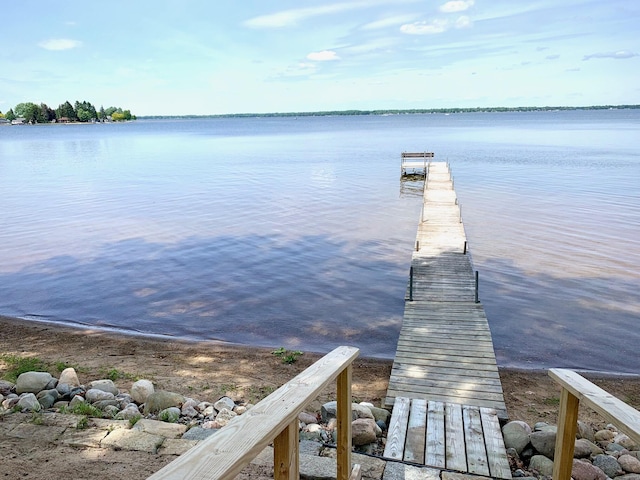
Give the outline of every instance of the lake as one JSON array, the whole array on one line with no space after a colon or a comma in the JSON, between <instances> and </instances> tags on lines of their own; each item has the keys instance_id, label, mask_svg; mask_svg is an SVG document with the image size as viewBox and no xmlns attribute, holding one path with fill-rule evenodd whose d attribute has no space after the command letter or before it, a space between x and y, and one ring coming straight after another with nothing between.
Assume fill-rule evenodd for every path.
<instances>
[{"instance_id":1,"label":"lake","mask_svg":"<svg viewBox=\"0 0 640 480\"><path fill-rule=\"evenodd\" d=\"M640 110L604 110L417 115L143 120L125 124L0 126L0 207L2 222L0 258L0 314L56 323L195 340L213 339L241 344L324 352L340 344L357 345L364 355L392 359L402 320L404 294L421 205L419 185L399 181L401 151L430 151L451 164L474 265L480 273L480 296L488 317L500 366L527 368L562 367L636 373L640 370L639 342L640 292Z\"/></svg>"}]
</instances>

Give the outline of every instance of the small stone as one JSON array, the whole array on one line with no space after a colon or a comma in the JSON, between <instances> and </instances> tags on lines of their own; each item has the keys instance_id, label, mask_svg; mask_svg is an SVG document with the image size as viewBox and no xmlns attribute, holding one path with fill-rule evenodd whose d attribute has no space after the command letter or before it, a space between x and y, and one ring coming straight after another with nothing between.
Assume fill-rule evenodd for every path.
<instances>
[{"instance_id":1,"label":"small stone","mask_svg":"<svg viewBox=\"0 0 640 480\"><path fill-rule=\"evenodd\" d=\"M17 378L16 387L16 393L19 395L23 393L37 393L45 389L49 383L53 378L48 372L24 372Z\"/></svg>"},{"instance_id":2,"label":"small stone","mask_svg":"<svg viewBox=\"0 0 640 480\"><path fill-rule=\"evenodd\" d=\"M0 394L4 396L7 396L14 391L15 386L16 385L11 382L4 380L0 380Z\"/></svg>"},{"instance_id":3,"label":"small stone","mask_svg":"<svg viewBox=\"0 0 640 480\"><path fill-rule=\"evenodd\" d=\"M119 402L117 400L113 399L114 400L100 400L93 403L93 406L99 409L104 410L106 411L107 407L115 407L118 412L120 410L119 406ZM113 411L111 408L108 410Z\"/></svg>"},{"instance_id":4,"label":"small stone","mask_svg":"<svg viewBox=\"0 0 640 480\"><path fill-rule=\"evenodd\" d=\"M216 421L220 428L226 426L231 420L237 416L237 414L230 410L226 408L222 408L215 417L215 421Z\"/></svg>"},{"instance_id":5,"label":"small stone","mask_svg":"<svg viewBox=\"0 0 640 480\"><path fill-rule=\"evenodd\" d=\"M529 468L536 471L539 475L546 476L551 476L553 472L553 461L543 455L534 455L531 459L529 464Z\"/></svg>"},{"instance_id":6,"label":"small stone","mask_svg":"<svg viewBox=\"0 0 640 480\"><path fill-rule=\"evenodd\" d=\"M375 420L375 418L369 407L364 406L357 404L352 404L352 419L354 414L356 419L364 418L367 419L371 419Z\"/></svg>"},{"instance_id":7,"label":"small stone","mask_svg":"<svg viewBox=\"0 0 640 480\"><path fill-rule=\"evenodd\" d=\"M214 409L213 405L209 405L202 410L201 411L203 416L208 417L215 417L216 413L215 408Z\"/></svg>"},{"instance_id":8,"label":"small stone","mask_svg":"<svg viewBox=\"0 0 640 480\"><path fill-rule=\"evenodd\" d=\"M376 420L376 425L383 431L387 430L388 426L387 425L384 421L380 420Z\"/></svg>"},{"instance_id":9,"label":"small stone","mask_svg":"<svg viewBox=\"0 0 640 480\"><path fill-rule=\"evenodd\" d=\"M187 399L181 408L181 415L191 418L197 417L199 413L196 409L198 402L193 399Z\"/></svg>"},{"instance_id":10,"label":"small stone","mask_svg":"<svg viewBox=\"0 0 640 480\"><path fill-rule=\"evenodd\" d=\"M123 393L125 394L121 393L117 395L116 395L115 399L117 400L119 404L121 409L127 408L126 407L126 406L134 402L133 398L129 394Z\"/></svg>"},{"instance_id":11,"label":"small stone","mask_svg":"<svg viewBox=\"0 0 640 480\"><path fill-rule=\"evenodd\" d=\"M235 406L235 402L230 398L226 396L221 398L214 404L214 406L215 410L219 412L223 409L226 409L232 412Z\"/></svg>"},{"instance_id":12,"label":"small stone","mask_svg":"<svg viewBox=\"0 0 640 480\"><path fill-rule=\"evenodd\" d=\"M594 430L591 426L580 420L578 420L577 425L577 430L578 438L586 439L593 443L595 442Z\"/></svg>"},{"instance_id":13,"label":"small stone","mask_svg":"<svg viewBox=\"0 0 640 480\"><path fill-rule=\"evenodd\" d=\"M111 393L114 397L119 394L119 391L112 380L108 379L100 379L102 380L97 380L89 383L89 388L91 389L102 390L100 391Z\"/></svg>"},{"instance_id":14,"label":"small stone","mask_svg":"<svg viewBox=\"0 0 640 480\"><path fill-rule=\"evenodd\" d=\"M71 392L71 386L68 384L59 382L57 386L56 385L56 390L58 393L60 397L66 398L70 398L69 396Z\"/></svg>"},{"instance_id":15,"label":"small stone","mask_svg":"<svg viewBox=\"0 0 640 480\"><path fill-rule=\"evenodd\" d=\"M107 417L114 418L120 411L119 407L115 405L107 405L101 408L104 412ZM96 406L96 404L93 405Z\"/></svg>"},{"instance_id":16,"label":"small stone","mask_svg":"<svg viewBox=\"0 0 640 480\"><path fill-rule=\"evenodd\" d=\"M298 420L306 424L310 424L317 423L318 420L316 416L306 412L301 412L298 416Z\"/></svg>"},{"instance_id":17,"label":"small stone","mask_svg":"<svg viewBox=\"0 0 640 480\"><path fill-rule=\"evenodd\" d=\"M621 467L617 460L613 457L608 455L601 454L595 456L593 460L593 465L599 468L610 478L612 478L623 474L624 472Z\"/></svg>"},{"instance_id":18,"label":"small stone","mask_svg":"<svg viewBox=\"0 0 640 480\"><path fill-rule=\"evenodd\" d=\"M181 413L181 409L177 407L170 407L159 412L158 417L162 422L173 423L177 422L180 418Z\"/></svg>"},{"instance_id":19,"label":"small stone","mask_svg":"<svg viewBox=\"0 0 640 480\"><path fill-rule=\"evenodd\" d=\"M114 418L117 420L130 420L141 416L138 406L134 403L130 403L122 410L116 414Z\"/></svg>"},{"instance_id":20,"label":"small stone","mask_svg":"<svg viewBox=\"0 0 640 480\"><path fill-rule=\"evenodd\" d=\"M606 447L606 451L611 452L622 452L627 450L621 445L614 443L609 443Z\"/></svg>"},{"instance_id":21,"label":"small stone","mask_svg":"<svg viewBox=\"0 0 640 480\"><path fill-rule=\"evenodd\" d=\"M71 400L69 403L69 407L72 408L79 404L86 403L85 398L79 395L75 395Z\"/></svg>"},{"instance_id":22,"label":"small stone","mask_svg":"<svg viewBox=\"0 0 640 480\"><path fill-rule=\"evenodd\" d=\"M136 403L141 404L145 403L149 395L153 394L155 390L152 382L146 379L142 379L133 383L131 390L131 396Z\"/></svg>"},{"instance_id":23,"label":"small stone","mask_svg":"<svg viewBox=\"0 0 640 480\"><path fill-rule=\"evenodd\" d=\"M61 372L58 384L63 384L76 387L80 385L79 379L76 372L74 368L70 367L65 369Z\"/></svg>"},{"instance_id":24,"label":"small stone","mask_svg":"<svg viewBox=\"0 0 640 480\"><path fill-rule=\"evenodd\" d=\"M623 470L627 473L640 473L640 461L637 457L627 454L625 454L620 456L617 460Z\"/></svg>"},{"instance_id":25,"label":"small stone","mask_svg":"<svg viewBox=\"0 0 640 480\"><path fill-rule=\"evenodd\" d=\"M635 441L634 441L629 437L626 434L620 433L614 437L613 442L617 444L621 445L628 450L632 451L634 450L638 450L638 446Z\"/></svg>"},{"instance_id":26,"label":"small stone","mask_svg":"<svg viewBox=\"0 0 640 480\"><path fill-rule=\"evenodd\" d=\"M38 400L43 409L47 409L52 408L55 403L57 399L57 397L51 394L47 393L48 394L40 395L39 393Z\"/></svg>"},{"instance_id":27,"label":"small stone","mask_svg":"<svg viewBox=\"0 0 640 480\"><path fill-rule=\"evenodd\" d=\"M186 433L183 434L181 438L187 440L203 440L216 433L220 430L217 429L196 427L189 429Z\"/></svg>"},{"instance_id":28,"label":"small stone","mask_svg":"<svg viewBox=\"0 0 640 480\"><path fill-rule=\"evenodd\" d=\"M538 422L534 424L533 431L541 431L550 426L548 423L544 422Z\"/></svg>"},{"instance_id":29,"label":"small stone","mask_svg":"<svg viewBox=\"0 0 640 480\"><path fill-rule=\"evenodd\" d=\"M238 415L241 415L247 412L247 407L243 405L236 405L232 411Z\"/></svg>"},{"instance_id":30,"label":"small stone","mask_svg":"<svg viewBox=\"0 0 640 480\"><path fill-rule=\"evenodd\" d=\"M94 403L98 401L105 400L115 400L115 396L113 393L109 392L99 389L94 389L92 388L86 392L85 399L90 403Z\"/></svg>"},{"instance_id":31,"label":"small stone","mask_svg":"<svg viewBox=\"0 0 640 480\"><path fill-rule=\"evenodd\" d=\"M575 440L574 449L574 458L586 458L590 457L594 448L596 449L598 448L586 439L581 438Z\"/></svg>"}]
</instances>

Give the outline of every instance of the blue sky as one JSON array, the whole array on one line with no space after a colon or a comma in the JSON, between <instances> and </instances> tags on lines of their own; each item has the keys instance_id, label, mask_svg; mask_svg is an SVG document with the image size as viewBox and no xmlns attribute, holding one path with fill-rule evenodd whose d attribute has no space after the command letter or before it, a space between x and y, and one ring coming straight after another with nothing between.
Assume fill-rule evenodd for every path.
<instances>
[{"instance_id":1,"label":"blue sky","mask_svg":"<svg viewBox=\"0 0 640 480\"><path fill-rule=\"evenodd\" d=\"M618 104L640 104L640 3L636 0L391 0L299 1L138 0L82 1L4 0L2 7L2 40L0 44L0 112L24 101L44 102L55 108L66 100L87 100L98 106L122 106L139 115L273 112L360 109Z\"/></svg>"}]
</instances>

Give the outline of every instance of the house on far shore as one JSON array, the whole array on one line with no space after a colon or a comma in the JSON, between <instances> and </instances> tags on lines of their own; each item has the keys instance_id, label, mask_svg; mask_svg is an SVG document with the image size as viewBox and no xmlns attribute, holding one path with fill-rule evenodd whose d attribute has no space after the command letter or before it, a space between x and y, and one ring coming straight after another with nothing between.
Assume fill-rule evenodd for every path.
<instances>
[{"instance_id":1,"label":"house on far shore","mask_svg":"<svg viewBox=\"0 0 640 480\"><path fill-rule=\"evenodd\" d=\"M22 125L26 124L26 119L22 117L19 117L11 121L11 125Z\"/></svg>"},{"instance_id":2,"label":"house on far shore","mask_svg":"<svg viewBox=\"0 0 640 480\"><path fill-rule=\"evenodd\" d=\"M67 123L69 122L69 118L67 117L59 117L61 118L57 119L57 123Z\"/></svg>"},{"instance_id":3,"label":"house on far shore","mask_svg":"<svg viewBox=\"0 0 640 480\"><path fill-rule=\"evenodd\" d=\"M0 118L0 125L4 124L8 124L11 122L5 118Z\"/></svg>"}]
</instances>

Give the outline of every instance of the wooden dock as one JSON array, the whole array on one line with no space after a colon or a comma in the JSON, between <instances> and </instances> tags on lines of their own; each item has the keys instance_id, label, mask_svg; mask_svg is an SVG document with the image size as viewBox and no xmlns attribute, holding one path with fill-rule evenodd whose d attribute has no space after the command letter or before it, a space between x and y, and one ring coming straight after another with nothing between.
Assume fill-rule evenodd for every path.
<instances>
[{"instance_id":1,"label":"wooden dock","mask_svg":"<svg viewBox=\"0 0 640 480\"><path fill-rule=\"evenodd\" d=\"M434 156L434 152L402 152L401 157L401 177L414 176L426 176L428 163Z\"/></svg>"},{"instance_id":2,"label":"wooden dock","mask_svg":"<svg viewBox=\"0 0 640 480\"><path fill-rule=\"evenodd\" d=\"M412 260L409 287L407 291L403 321L385 401L386 407L394 406L391 423L401 437L389 443L385 456L427 465L502 478L511 478L500 431L499 420L507 420L507 414L490 331L484 309L477 297L477 278L467 251L467 243L458 203L448 166L445 162L428 162L425 175L424 202Z\"/></svg>"}]
</instances>

